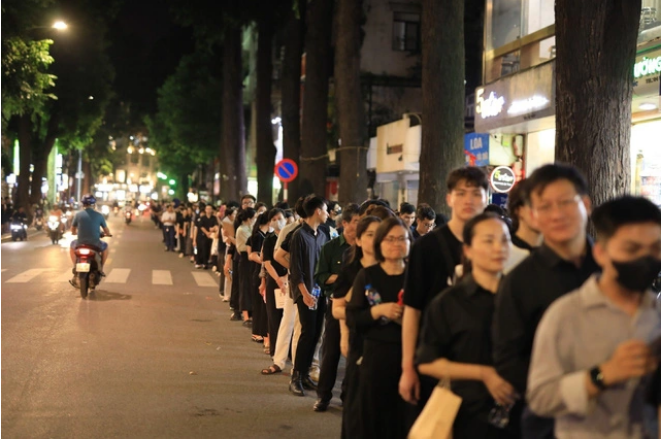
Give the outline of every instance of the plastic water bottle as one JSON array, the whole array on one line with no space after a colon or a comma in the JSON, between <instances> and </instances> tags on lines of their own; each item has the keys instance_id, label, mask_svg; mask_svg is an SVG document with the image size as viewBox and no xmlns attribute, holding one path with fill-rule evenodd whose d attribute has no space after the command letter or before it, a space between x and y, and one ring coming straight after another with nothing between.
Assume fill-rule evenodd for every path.
<instances>
[{"instance_id":1,"label":"plastic water bottle","mask_svg":"<svg viewBox=\"0 0 662 439\"><path fill-rule=\"evenodd\" d=\"M314 304L308 308L311 310L317 310L318 302L319 298L321 294L321 289L319 285L315 284L311 292L311 296L312 295L314 300Z\"/></svg>"}]
</instances>

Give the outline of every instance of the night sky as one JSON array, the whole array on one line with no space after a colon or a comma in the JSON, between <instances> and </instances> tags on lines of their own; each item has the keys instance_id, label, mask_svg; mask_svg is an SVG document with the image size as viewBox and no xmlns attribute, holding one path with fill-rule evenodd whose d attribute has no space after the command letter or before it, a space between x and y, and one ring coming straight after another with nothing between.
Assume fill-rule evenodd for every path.
<instances>
[{"instance_id":1,"label":"night sky","mask_svg":"<svg viewBox=\"0 0 662 439\"><path fill-rule=\"evenodd\" d=\"M157 89L162 85L166 78L174 72L182 56L194 51L194 44L192 30L176 25L165 0L126 0L109 30L110 47L109 53L116 72L115 89L118 99L122 102L130 102L132 106L132 115L134 119L156 111Z\"/></svg>"}]
</instances>

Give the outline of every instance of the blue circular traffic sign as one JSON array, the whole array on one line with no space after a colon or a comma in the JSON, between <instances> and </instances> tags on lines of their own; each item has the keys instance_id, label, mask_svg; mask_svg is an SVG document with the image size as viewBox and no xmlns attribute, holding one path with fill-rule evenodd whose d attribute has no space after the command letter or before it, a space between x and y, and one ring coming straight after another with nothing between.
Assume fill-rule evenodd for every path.
<instances>
[{"instance_id":1,"label":"blue circular traffic sign","mask_svg":"<svg viewBox=\"0 0 662 439\"><path fill-rule=\"evenodd\" d=\"M291 182L297 177L298 173L298 166L293 160L289 159L283 159L275 165L275 170L274 170L276 177L280 179L283 182Z\"/></svg>"}]
</instances>

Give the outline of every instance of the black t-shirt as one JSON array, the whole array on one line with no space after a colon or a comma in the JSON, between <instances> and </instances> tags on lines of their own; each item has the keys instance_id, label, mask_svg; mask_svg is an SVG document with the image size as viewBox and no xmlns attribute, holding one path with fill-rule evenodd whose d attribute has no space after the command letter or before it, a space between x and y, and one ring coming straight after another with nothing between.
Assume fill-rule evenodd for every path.
<instances>
[{"instance_id":1,"label":"black t-shirt","mask_svg":"<svg viewBox=\"0 0 662 439\"><path fill-rule=\"evenodd\" d=\"M280 264L275 260L274 255L274 250L278 237L275 233L267 236L264 241L262 249L262 257L264 262L270 261L278 276L284 276L287 274L287 270Z\"/></svg>"},{"instance_id":2,"label":"black t-shirt","mask_svg":"<svg viewBox=\"0 0 662 439\"><path fill-rule=\"evenodd\" d=\"M247 246L251 246L251 252L256 252L260 253L262 250L262 245L264 241L266 235L263 231L259 230L251 236L247 241ZM259 275L261 268L261 264L256 263L251 261L253 265L253 274Z\"/></svg>"},{"instance_id":3,"label":"black t-shirt","mask_svg":"<svg viewBox=\"0 0 662 439\"><path fill-rule=\"evenodd\" d=\"M363 267L359 259L358 259L350 263L345 262L343 266L336 282L335 281L333 296L335 298L341 298L345 297L353 285L355 279L360 271Z\"/></svg>"},{"instance_id":4,"label":"black t-shirt","mask_svg":"<svg viewBox=\"0 0 662 439\"><path fill-rule=\"evenodd\" d=\"M213 227L218 226L218 221L215 216L207 217L206 215L202 215L197 218L196 222L196 226L200 229L204 228L209 232ZM201 239L203 238L207 239L207 237L202 230L198 230L197 239Z\"/></svg>"},{"instance_id":5,"label":"black t-shirt","mask_svg":"<svg viewBox=\"0 0 662 439\"><path fill-rule=\"evenodd\" d=\"M477 284L471 275L464 277L458 284L447 289L433 299L426 308L416 359L417 364L431 363L441 357L453 362L484 365L489 366L493 365L492 352L491 329L496 295L486 290ZM487 415L494 405L494 401L484 384L479 381L453 380L451 384L452 390L463 399L460 410L466 414L477 415L487 423Z\"/></svg>"},{"instance_id":6,"label":"black t-shirt","mask_svg":"<svg viewBox=\"0 0 662 439\"><path fill-rule=\"evenodd\" d=\"M418 239L411 248L407 270L404 303L408 306L423 311L434 297L449 286L449 278L453 279L455 267L461 263L462 244L453 234L447 225L426 234Z\"/></svg>"},{"instance_id":7,"label":"black t-shirt","mask_svg":"<svg viewBox=\"0 0 662 439\"><path fill-rule=\"evenodd\" d=\"M353 284L353 290L351 299L346 308L347 322L349 327L367 340L371 340L397 344L402 344L401 325L392 321L384 324L380 319L373 319L370 310L371 306L365 294L368 284L381 295L381 303L397 302L399 293L404 287L405 274L391 276L386 273L379 264L363 269L359 272Z\"/></svg>"}]
</instances>

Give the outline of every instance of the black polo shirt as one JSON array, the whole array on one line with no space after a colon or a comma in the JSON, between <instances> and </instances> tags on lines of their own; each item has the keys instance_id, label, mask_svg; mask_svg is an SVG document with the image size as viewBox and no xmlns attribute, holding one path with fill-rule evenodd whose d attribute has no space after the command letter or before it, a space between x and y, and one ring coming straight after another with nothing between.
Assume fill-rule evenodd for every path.
<instances>
[{"instance_id":1,"label":"black polo shirt","mask_svg":"<svg viewBox=\"0 0 662 439\"><path fill-rule=\"evenodd\" d=\"M218 226L218 221L216 217L212 215L213 216L207 217L206 215L202 215L197 218L196 222L196 226L200 229L205 228L209 232L213 227ZM200 230L197 235L197 239L210 239Z\"/></svg>"},{"instance_id":2,"label":"black polo shirt","mask_svg":"<svg viewBox=\"0 0 662 439\"><path fill-rule=\"evenodd\" d=\"M512 384L521 395L525 395L529 367L535 332L544 313L551 303L560 297L580 287L591 275L601 270L592 256L592 242L587 240L586 253L579 268L572 263L563 259L544 244L512 270L501 282L497 299L493 327L493 350L495 367L500 376Z\"/></svg>"},{"instance_id":3,"label":"black polo shirt","mask_svg":"<svg viewBox=\"0 0 662 439\"><path fill-rule=\"evenodd\" d=\"M442 227L424 235L415 242L411 248L407 268L404 299L405 305L423 311L430 301L439 293L449 286L448 279L454 275L454 268L461 263L462 244L453 234L446 224Z\"/></svg>"},{"instance_id":4,"label":"black polo shirt","mask_svg":"<svg viewBox=\"0 0 662 439\"><path fill-rule=\"evenodd\" d=\"M292 237L290 247L290 265L292 289L293 300L296 302L301 295L298 285L304 283L310 294L314 284L314 272L322 247L327 241L327 236L320 230L314 231L308 224L304 222L301 228L296 231Z\"/></svg>"},{"instance_id":5,"label":"black polo shirt","mask_svg":"<svg viewBox=\"0 0 662 439\"><path fill-rule=\"evenodd\" d=\"M494 310L495 294L479 286L472 276L468 275L457 284L438 295L429 303L425 312L422 331L416 354L416 364L427 364L441 358L454 362L489 366L493 364L492 355L491 328ZM460 410L465 414L478 415L487 421L487 415L494 405L494 401L486 387L481 381L452 380L451 385L452 390L463 399Z\"/></svg>"}]
</instances>

